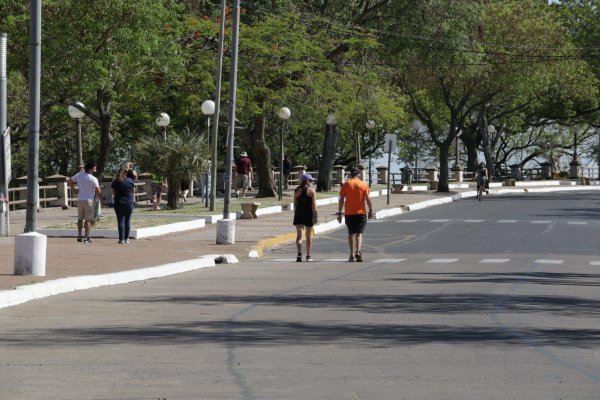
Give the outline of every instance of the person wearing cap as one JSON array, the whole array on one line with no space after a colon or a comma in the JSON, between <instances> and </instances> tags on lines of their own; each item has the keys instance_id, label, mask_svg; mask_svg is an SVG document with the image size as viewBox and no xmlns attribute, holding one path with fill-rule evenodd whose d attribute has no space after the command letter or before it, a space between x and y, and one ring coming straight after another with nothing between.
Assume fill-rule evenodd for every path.
<instances>
[{"instance_id":1,"label":"person wearing cap","mask_svg":"<svg viewBox=\"0 0 600 400\"><path fill-rule=\"evenodd\" d=\"M235 188L236 192L236 196L239 197L240 189L244 198L247 188L251 186L252 164L246 152L242 152L239 159L237 160L235 165L236 173Z\"/></svg>"},{"instance_id":2,"label":"person wearing cap","mask_svg":"<svg viewBox=\"0 0 600 400\"><path fill-rule=\"evenodd\" d=\"M362 236L368 218L371 219L373 214L372 203L368 195L370 194L368 185L360 179L360 172L356 167L350 170L350 179L345 182L342 187L339 194L339 207L337 217L338 222L342 223L342 211L344 208L345 214L345 221L348 231L348 241L350 254L348 262L363 262L361 250ZM368 212L366 211L365 203L368 208Z\"/></svg>"},{"instance_id":3,"label":"person wearing cap","mask_svg":"<svg viewBox=\"0 0 600 400\"><path fill-rule=\"evenodd\" d=\"M313 261L311 255L313 227L317 222L317 215L316 192L312 186L313 178L309 173L302 175L300 185L294 190L294 214L293 225L295 225L297 234L296 238L297 254L296 262L302 262L302 233L305 229L306 243L306 261L309 262Z\"/></svg>"}]
</instances>

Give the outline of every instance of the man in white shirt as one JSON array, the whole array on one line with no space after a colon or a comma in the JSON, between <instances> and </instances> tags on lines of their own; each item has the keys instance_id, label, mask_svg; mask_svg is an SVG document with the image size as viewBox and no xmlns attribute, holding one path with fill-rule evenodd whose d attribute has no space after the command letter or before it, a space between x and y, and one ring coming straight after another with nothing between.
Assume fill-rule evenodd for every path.
<instances>
[{"instance_id":1,"label":"man in white shirt","mask_svg":"<svg viewBox=\"0 0 600 400\"><path fill-rule=\"evenodd\" d=\"M72 191L77 193L78 217L77 225L78 231L77 242L91 243L90 235L91 227L95 222L95 199L98 198L101 202L101 193L98 179L92 175L96 170L96 166L94 162L89 162L85 165L85 169L74 176L70 179L69 184ZM82 237L82 228L85 228L85 237ZM78 186L76 191L75 184Z\"/></svg>"}]
</instances>

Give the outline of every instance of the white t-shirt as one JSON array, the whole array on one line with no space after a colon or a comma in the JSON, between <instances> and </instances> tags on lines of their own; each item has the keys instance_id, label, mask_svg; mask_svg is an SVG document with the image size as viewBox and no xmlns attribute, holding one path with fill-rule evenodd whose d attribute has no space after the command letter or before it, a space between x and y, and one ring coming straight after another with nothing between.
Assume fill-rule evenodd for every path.
<instances>
[{"instance_id":1,"label":"white t-shirt","mask_svg":"<svg viewBox=\"0 0 600 400\"><path fill-rule=\"evenodd\" d=\"M80 172L70 179L78 185L78 200L93 200L95 196L95 188L99 188L99 183L96 177L92 175L85 172Z\"/></svg>"}]
</instances>

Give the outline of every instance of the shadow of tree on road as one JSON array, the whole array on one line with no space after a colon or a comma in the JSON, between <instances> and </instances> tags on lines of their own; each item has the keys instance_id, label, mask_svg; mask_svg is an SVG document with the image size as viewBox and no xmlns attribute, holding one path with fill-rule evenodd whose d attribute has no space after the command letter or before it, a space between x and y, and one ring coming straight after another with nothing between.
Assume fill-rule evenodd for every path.
<instances>
[{"instance_id":1,"label":"shadow of tree on road","mask_svg":"<svg viewBox=\"0 0 600 400\"><path fill-rule=\"evenodd\" d=\"M129 310L132 315L131 326L113 326L108 319L105 325L94 320L94 326L74 326L81 320L76 318L64 328L7 332L0 339L0 346L38 347L129 344L151 345L214 344L242 346L323 345L333 344L342 346L387 347L441 343L474 346L505 346L524 345L557 346L567 348L597 348L600 344L600 329L597 322L600 311L600 301L575 297L542 295L512 295L507 297L481 293L378 295L305 295L191 296L159 296L105 301L121 310ZM489 315L494 314L508 324L515 313L522 316L519 321L532 321L528 315L546 318L543 325L521 326L512 331L496 324ZM214 317L223 312L224 305L251 312L238 314L238 318ZM564 328L564 320L557 326L551 326L556 316L577 318L577 328ZM447 315L464 315L473 317L455 319L457 324L435 324L418 322L443 319L447 321ZM318 322L305 322L294 320L294 316L306 320L308 310L318 310ZM155 319L163 304L169 311L160 323L150 324L144 321ZM478 324L466 325L461 321L479 321ZM174 309L177 310L172 323L168 322ZM144 308L140 313L137 303Z\"/></svg>"}]
</instances>

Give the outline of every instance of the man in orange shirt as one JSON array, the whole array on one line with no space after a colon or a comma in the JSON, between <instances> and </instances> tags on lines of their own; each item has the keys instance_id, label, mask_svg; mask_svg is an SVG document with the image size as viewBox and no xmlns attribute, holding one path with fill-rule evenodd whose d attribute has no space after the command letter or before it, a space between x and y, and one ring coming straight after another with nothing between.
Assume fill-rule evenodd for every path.
<instances>
[{"instance_id":1,"label":"man in orange shirt","mask_svg":"<svg viewBox=\"0 0 600 400\"><path fill-rule=\"evenodd\" d=\"M339 208L337 215L338 222L342 223L342 210L344 207L345 213L345 222L348 229L348 241L350 252L349 262L362 262L362 255L361 251L362 239L362 234L366 225L368 215L369 220L373 217L372 203L369 197L369 188L367 184L359 178L360 172L357 168L353 168L350 172L350 179L344 183L340 191ZM368 207L368 214L365 206L365 202Z\"/></svg>"}]
</instances>

